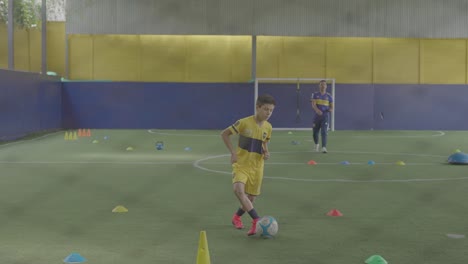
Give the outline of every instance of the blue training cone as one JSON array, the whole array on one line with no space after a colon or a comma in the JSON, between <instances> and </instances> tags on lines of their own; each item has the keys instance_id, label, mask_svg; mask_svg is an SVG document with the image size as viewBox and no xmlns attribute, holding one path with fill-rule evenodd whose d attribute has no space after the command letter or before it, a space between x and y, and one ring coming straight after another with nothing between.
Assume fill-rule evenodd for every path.
<instances>
[{"instance_id":1,"label":"blue training cone","mask_svg":"<svg viewBox=\"0 0 468 264\"><path fill-rule=\"evenodd\" d=\"M366 163L369 165L375 165L375 162L372 160L370 160Z\"/></svg>"},{"instance_id":2,"label":"blue training cone","mask_svg":"<svg viewBox=\"0 0 468 264\"><path fill-rule=\"evenodd\" d=\"M79 254L77 253L72 253L64 259L64 263L71 263L69 264L77 263L81 263L86 261L86 259Z\"/></svg>"},{"instance_id":3,"label":"blue training cone","mask_svg":"<svg viewBox=\"0 0 468 264\"><path fill-rule=\"evenodd\" d=\"M345 165L349 165L351 164L347 161L343 161L339 164Z\"/></svg>"},{"instance_id":4,"label":"blue training cone","mask_svg":"<svg viewBox=\"0 0 468 264\"><path fill-rule=\"evenodd\" d=\"M448 161L449 164L455 164L464 165L468 165L468 154L462 152L458 152L449 156L447 161Z\"/></svg>"}]
</instances>

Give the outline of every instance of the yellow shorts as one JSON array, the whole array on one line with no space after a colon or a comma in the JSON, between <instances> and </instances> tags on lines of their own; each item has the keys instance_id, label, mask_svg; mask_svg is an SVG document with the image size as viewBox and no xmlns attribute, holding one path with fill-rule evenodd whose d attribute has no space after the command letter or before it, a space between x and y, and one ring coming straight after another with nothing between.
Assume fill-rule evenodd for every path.
<instances>
[{"instance_id":1,"label":"yellow shorts","mask_svg":"<svg viewBox=\"0 0 468 264\"><path fill-rule=\"evenodd\" d=\"M232 164L233 172L232 183L241 182L245 184L245 193L252 195L259 195L260 193L263 177L263 166L259 167L244 166L240 166L236 163Z\"/></svg>"}]
</instances>

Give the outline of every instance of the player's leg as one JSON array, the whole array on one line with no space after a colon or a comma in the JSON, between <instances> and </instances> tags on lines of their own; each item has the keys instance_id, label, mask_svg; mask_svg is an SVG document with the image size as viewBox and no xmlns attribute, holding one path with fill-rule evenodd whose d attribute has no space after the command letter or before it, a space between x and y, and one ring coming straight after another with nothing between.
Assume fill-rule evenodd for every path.
<instances>
[{"instance_id":1,"label":"player's leg","mask_svg":"<svg viewBox=\"0 0 468 264\"><path fill-rule=\"evenodd\" d=\"M245 184L242 182L234 182L233 187L234 193L238 199L241 205L241 206L233 216L232 220L232 224L238 229L242 229L243 228L243 224L241 218L241 217L245 211L250 212L253 208L253 206L247 195L245 193Z\"/></svg>"},{"instance_id":2,"label":"player's leg","mask_svg":"<svg viewBox=\"0 0 468 264\"><path fill-rule=\"evenodd\" d=\"M241 217L244 213L253 207L252 204L245 193L245 185L247 181L247 175L245 171L239 168L238 164L233 164L233 180L232 178L233 185L233 189L234 193L239 201L241 205L233 216L232 219L232 224L238 229L242 229L243 225Z\"/></svg>"},{"instance_id":3,"label":"player's leg","mask_svg":"<svg viewBox=\"0 0 468 264\"><path fill-rule=\"evenodd\" d=\"M315 117L313 123L313 138L315 145L315 151L319 152L319 134L321 126L321 120L319 118Z\"/></svg>"},{"instance_id":4,"label":"player's leg","mask_svg":"<svg viewBox=\"0 0 468 264\"><path fill-rule=\"evenodd\" d=\"M252 210L248 211L248 212L252 219L252 225L250 229L247 234L248 235L250 236L255 234L256 232L256 226L258 221L260 217L259 216L254 208L253 204L257 196L260 194L263 177L263 166L262 164L259 168L254 171L254 173L249 174L249 176L247 182L245 186L245 191L249 200L252 204Z\"/></svg>"},{"instance_id":5,"label":"player's leg","mask_svg":"<svg viewBox=\"0 0 468 264\"><path fill-rule=\"evenodd\" d=\"M323 119L321 123L321 133L322 147L322 151L323 153L327 153L327 145L328 127L328 113L324 113L324 115Z\"/></svg>"}]
</instances>

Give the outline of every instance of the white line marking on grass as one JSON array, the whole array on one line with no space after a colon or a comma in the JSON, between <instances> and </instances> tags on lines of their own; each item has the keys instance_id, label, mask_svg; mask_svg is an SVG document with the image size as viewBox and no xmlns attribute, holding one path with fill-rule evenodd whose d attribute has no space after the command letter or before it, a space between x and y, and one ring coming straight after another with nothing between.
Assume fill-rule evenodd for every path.
<instances>
[{"instance_id":1,"label":"white line marking on grass","mask_svg":"<svg viewBox=\"0 0 468 264\"><path fill-rule=\"evenodd\" d=\"M281 165L279 166L289 165L293 166L302 165L306 164L306 162L288 162L290 163L282 162L268 162L268 165ZM444 163L408 163L407 166L422 166L437 165L446 164ZM327 162L321 162L316 165L337 165L346 166L344 165L346 164L341 164L341 162L333 162L335 163ZM231 163L225 162L204 162L204 164L211 165L228 165ZM363 165L370 166L368 163L356 162L351 162L345 165L348 165ZM374 164L375 165L396 165L395 161L394 163L386 162L379 162Z\"/></svg>"},{"instance_id":2,"label":"white line marking on grass","mask_svg":"<svg viewBox=\"0 0 468 264\"><path fill-rule=\"evenodd\" d=\"M223 171L209 169L199 165L199 163L204 161L207 160L223 157L226 157L230 155L228 154L222 154L224 155L211 156L197 160L194 163L193 161L193 166L199 169L210 172L225 174L232 175L232 173L231 172L227 172Z\"/></svg>"},{"instance_id":3,"label":"white line marking on grass","mask_svg":"<svg viewBox=\"0 0 468 264\"><path fill-rule=\"evenodd\" d=\"M166 135L169 136L186 136L203 137L220 137L220 134L213 135L211 134L187 134L183 133L179 134L175 133L170 133L155 131L151 129L149 129L148 132L152 134ZM220 132L221 134L221 129Z\"/></svg>"},{"instance_id":4,"label":"white line marking on grass","mask_svg":"<svg viewBox=\"0 0 468 264\"><path fill-rule=\"evenodd\" d=\"M426 135L421 135L423 134L417 135L375 135L354 135L350 137L361 138L370 138L368 137L375 138L414 138L433 137L440 137L445 135L446 134L442 131L436 131L436 134Z\"/></svg>"},{"instance_id":5,"label":"white line marking on grass","mask_svg":"<svg viewBox=\"0 0 468 264\"><path fill-rule=\"evenodd\" d=\"M365 180L339 179L309 179L299 178L281 177L277 177L265 176L264 178L276 180L284 180L304 182L332 182L355 183L387 183L410 182L426 182L443 181L464 180L468 180L468 177L448 178L440 178L404 179L387 179ZM210 169L203 166L199 164L208 160L224 157L229 157L231 154L224 154L222 155L211 156L204 158L200 159L193 162L193 166L199 169L210 172L231 175L233 173L224 171ZM441 165L444 163L410 163L406 165ZM329 165L350 166L348 165L344 165L337 163L319 163L313 166ZM389 165L400 166L393 163L377 163L374 165L366 165L371 167L382 164L385 165ZM418 154L404 153L400 153L400 155L405 155L418 156ZM379 152L379 154L384 154L395 155L399 153L391 153ZM429 155L429 156L434 157L441 157L443 156ZM298 164L305 165L305 161L304 163L292 164L297 166ZM285 153L283 152L271 152L274 153ZM427 155L422 154L419 156L427 156ZM360 166L365 164L359 163ZM372 153L376 152L369 152Z\"/></svg>"},{"instance_id":6,"label":"white line marking on grass","mask_svg":"<svg viewBox=\"0 0 468 264\"><path fill-rule=\"evenodd\" d=\"M437 137L444 136L446 132L440 131L436 131L436 134L426 135L400 135L402 136L394 135L395 136L387 135L389 136L383 135L354 135L346 136L348 135L339 136L337 137L342 137L365 138L370 138L368 137L375 138L416 138L433 137ZM174 133L162 132L157 130L149 129L148 132L152 134L156 134L170 136L184 136L207 137L218 137L221 135L215 134L194 134L178 133ZM296 135L275 135L275 139L277 137L284 137L305 138L309 138L312 136L310 135L304 135L300 136ZM314 141L311 139L307 140L305 141Z\"/></svg>"},{"instance_id":7,"label":"white line marking on grass","mask_svg":"<svg viewBox=\"0 0 468 264\"><path fill-rule=\"evenodd\" d=\"M192 164L194 163L190 161L184 162L179 162L163 161L159 162L151 161L146 162L144 161L129 162L121 161L0 161L0 164L39 164L43 165L44 164L48 165L53 164L104 164L127 165L175 165Z\"/></svg>"},{"instance_id":8,"label":"white line marking on grass","mask_svg":"<svg viewBox=\"0 0 468 264\"><path fill-rule=\"evenodd\" d=\"M428 154L422 154L404 153L400 153L382 152L376 152L358 151L327 151L330 153L339 153L358 154L367 154L386 155L400 155L409 156L428 157L447 158L447 156L436 155Z\"/></svg>"}]
</instances>

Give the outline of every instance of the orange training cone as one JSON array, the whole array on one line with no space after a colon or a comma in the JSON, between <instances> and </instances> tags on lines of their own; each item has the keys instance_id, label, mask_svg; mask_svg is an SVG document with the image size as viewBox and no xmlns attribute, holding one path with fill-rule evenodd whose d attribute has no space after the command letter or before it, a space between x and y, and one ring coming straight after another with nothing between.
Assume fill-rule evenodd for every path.
<instances>
[{"instance_id":1,"label":"orange training cone","mask_svg":"<svg viewBox=\"0 0 468 264\"><path fill-rule=\"evenodd\" d=\"M327 216L338 217L344 216L343 215L340 211L336 209L333 209L327 213Z\"/></svg>"},{"instance_id":2,"label":"orange training cone","mask_svg":"<svg viewBox=\"0 0 468 264\"><path fill-rule=\"evenodd\" d=\"M310 160L310 162L309 160L307 164L310 165L316 165L317 164L314 160Z\"/></svg>"},{"instance_id":3,"label":"orange training cone","mask_svg":"<svg viewBox=\"0 0 468 264\"><path fill-rule=\"evenodd\" d=\"M78 131L78 137L82 137L82 131L80 128Z\"/></svg>"},{"instance_id":4,"label":"orange training cone","mask_svg":"<svg viewBox=\"0 0 468 264\"><path fill-rule=\"evenodd\" d=\"M91 131L92 130L88 129L86 135L87 137L91 137Z\"/></svg>"}]
</instances>

